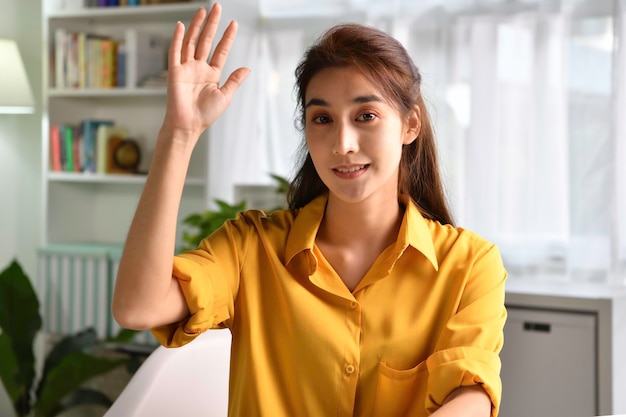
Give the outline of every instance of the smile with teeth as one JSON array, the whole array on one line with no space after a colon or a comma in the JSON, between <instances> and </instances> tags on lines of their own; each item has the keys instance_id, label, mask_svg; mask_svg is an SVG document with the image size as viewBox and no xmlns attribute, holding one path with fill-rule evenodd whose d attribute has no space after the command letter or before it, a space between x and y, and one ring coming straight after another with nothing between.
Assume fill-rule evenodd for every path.
<instances>
[{"instance_id":1,"label":"smile with teeth","mask_svg":"<svg viewBox=\"0 0 626 417\"><path fill-rule=\"evenodd\" d=\"M358 171L363 169L367 166L365 165L358 165L360 166L356 166L344 168L336 168L335 170L341 173L350 173Z\"/></svg>"}]
</instances>

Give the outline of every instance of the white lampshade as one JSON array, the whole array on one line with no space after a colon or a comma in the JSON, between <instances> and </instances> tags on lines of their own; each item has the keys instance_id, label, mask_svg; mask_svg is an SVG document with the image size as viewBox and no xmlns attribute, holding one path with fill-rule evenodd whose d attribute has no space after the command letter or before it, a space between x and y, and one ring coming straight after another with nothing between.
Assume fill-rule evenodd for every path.
<instances>
[{"instance_id":1,"label":"white lampshade","mask_svg":"<svg viewBox=\"0 0 626 417\"><path fill-rule=\"evenodd\" d=\"M30 85L28 81L24 65L19 52L16 42L11 39L0 39L0 113L30 113L34 112L34 99Z\"/></svg>"}]
</instances>

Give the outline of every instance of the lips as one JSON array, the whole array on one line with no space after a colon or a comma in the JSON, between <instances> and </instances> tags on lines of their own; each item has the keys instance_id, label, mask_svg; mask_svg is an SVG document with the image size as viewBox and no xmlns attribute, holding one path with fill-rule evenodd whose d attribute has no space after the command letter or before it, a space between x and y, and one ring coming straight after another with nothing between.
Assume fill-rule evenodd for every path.
<instances>
[{"instance_id":1,"label":"lips","mask_svg":"<svg viewBox=\"0 0 626 417\"><path fill-rule=\"evenodd\" d=\"M368 163L364 165L356 165L344 166L338 167L333 169L333 172L339 177L343 179L351 179L356 178L360 176L365 172L366 172L369 166Z\"/></svg>"},{"instance_id":2,"label":"lips","mask_svg":"<svg viewBox=\"0 0 626 417\"><path fill-rule=\"evenodd\" d=\"M365 165L359 165L357 166L337 168L335 170L341 173L349 173L357 171L365 168L367 166Z\"/></svg>"}]
</instances>

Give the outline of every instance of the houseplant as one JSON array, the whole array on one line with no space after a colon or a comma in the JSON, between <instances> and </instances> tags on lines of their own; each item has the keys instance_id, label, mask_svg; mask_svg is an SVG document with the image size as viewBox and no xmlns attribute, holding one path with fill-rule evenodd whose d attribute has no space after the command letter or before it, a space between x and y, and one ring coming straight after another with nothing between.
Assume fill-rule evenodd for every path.
<instances>
[{"instance_id":1,"label":"houseplant","mask_svg":"<svg viewBox=\"0 0 626 417\"><path fill-rule=\"evenodd\" d=\"M245 210L248 203L244 200L232 205L222 200L217 199L213 201L217 204L217 210L208 210L198 213L194 213L183 219L183 224L194 231L183 230L182 235L182 240L186 243L180 250L187 250L197 248L201 240L212 233L226 221L235 218L238 212ZM276 193L286 195L290 186L290 182L283 177L275 174L269 174L276 184ZM282 207L276 207L271 210L284 208Z\"/></svg>"},{"instance_id":2,"label":"houseplant","mask_svg":"<svg viewBox=\"0 0 626 417\"><path fill-rule=\"evenodd\" d=\"M0 378L18 416L37 416L46 417L53 416L71 407L82 404L96 404L108 407L112 402L104 393L81 386L90 379L107 372L128 362L129 358L104 358L93 353L102 344L93 329L86 329L76 334L63 337L52 346L45 358L41 375L37 377L34 344L37 333L41 330L42 320L39 311L39 301L29 279L17 261L13 261L9 266L0 273Z\"/></svg>"}]
</instances>

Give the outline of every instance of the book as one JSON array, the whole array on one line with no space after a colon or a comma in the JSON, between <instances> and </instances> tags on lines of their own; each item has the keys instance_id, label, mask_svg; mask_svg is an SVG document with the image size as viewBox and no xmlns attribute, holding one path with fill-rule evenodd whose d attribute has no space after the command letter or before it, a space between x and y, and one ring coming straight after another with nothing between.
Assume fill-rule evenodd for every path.
<instances>
[{"instance_id":1,"label":"book","mask_svg":"<svg viewBox=\"0 0 626 417\"><path fill-rule=\"evenodd\" d=\"M114 124L113 120L84 119L81 123L81 127L83 138L83 149L84 161L82 165L83 172L96 173L97 149L97 140L98 128L103 125L109 126L113 126Z\"/></svg>"},{"instance_id":2,"label":"book","mask_svg":"<svg viewBox=\"0 0 626 417\"><path fill-rule=\"evenodd\" d=\"M67 47L66 66L67 68L66 83L65 87L74 88L79 88L79 74L78 51L78 32L71 32L66 36Z\"/></svg>"},{"instance_id":3,"label":"book","mask_svg":"<svg viewBox=\"0 0 626 417\"><path fill-rule=\"evenodd\" d=\"M82 133L79 126L71 126L72 132L72 142L73 172L81 172L84 161L83 152L83 138Z\"/></svg>"},{"instance_id":4,"label":"book","mask_svg":"<svg viewBox=\"0 0 626 417\"><path fill-rule=\"evenodd\" d=\"M64 159L65 164L63 169L67 172L74 172L74 131L73 126L69 125L63 125L62 134L62 138L64 153Z\"/></svg>"},{"instance_id":5,"label":"book","mask_svg":"<svg viewBox=\"0 0 626 417\"><path fill-rule=\"evenodd\" d=\"M125 45L123 41L119 41L117 46L116 55L116 87L126 87L126 54Z\"/></svg>"},{"instance_id":6,"label":"book","mask_svg":"<svg viewBox=\"0 0 626 417\"><path fill-rule=\"evenodd\" d=\"M128 136L128 132L125 127L104 125L100 125L97 129L96 147L96 172L102 174L113 173L115 169L112 163L112 145L120 142Z\"/></svg>"},{"instance_id":7,"label":"book","mask_svg":"<svg viewBox=\"0 0 626 417\"><path fill-rule=\"evenodd\" d=\"M67 59L66 40L67 34L65 28L58 28L55 30L54 41L54 54L55 86L58 89L62 89L66 87L66 72L67 70L66 65Z\"/></svg>"},{"instance_id":8,"label":"book","mask_svg":"<svg viewBox=\"0 0 626 417\"><path fill-rule=\"evenodd\" d=\"M78 88L84 89L87 86L86 81L86 75L87 59L86 55L87 43L87 35L84 31L77 34L77 40L78 44L77 47L77 51L78 59L77 57L78 65Z\"/></svg>"},{"instance_id":9,"label":"book","mask_svg":"<svg viewBox=\"0 0 626 417\"><path fill-rule=\"evenodd\" d=\"M57 172L62 171L61 158L61 148L59 126L57 125L51 125L50 130L50 167L52 171Z\"/></svg>"}]
</instances>

